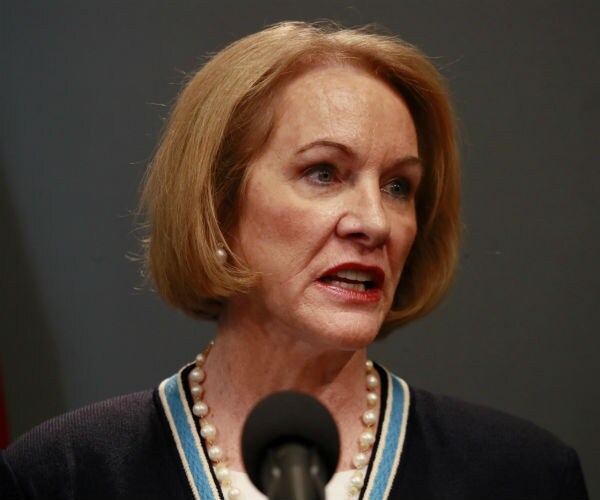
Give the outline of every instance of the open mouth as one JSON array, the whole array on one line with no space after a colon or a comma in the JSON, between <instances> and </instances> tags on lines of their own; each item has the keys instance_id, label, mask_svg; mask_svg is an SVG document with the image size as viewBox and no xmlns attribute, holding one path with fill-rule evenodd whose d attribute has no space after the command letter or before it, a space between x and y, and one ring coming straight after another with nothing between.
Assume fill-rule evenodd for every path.
<instances>
[{"instance_id":1,"label":"open mouth","mask_svg":"<svg viewBox=\"0 0 600 500\"><path fill-rule=\"evenodd\" d=\"M330 272L318 279L320 282L346 289L360 292L364 292L381 288L383 280L383 273L369 270L345 269Z\"/></svg>"}]
</instances>

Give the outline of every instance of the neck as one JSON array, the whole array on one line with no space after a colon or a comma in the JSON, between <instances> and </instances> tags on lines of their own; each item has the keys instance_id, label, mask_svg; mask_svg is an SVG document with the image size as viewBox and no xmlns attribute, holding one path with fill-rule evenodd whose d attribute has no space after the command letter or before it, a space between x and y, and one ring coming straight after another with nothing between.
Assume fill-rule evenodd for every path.
<instances>
[{"instance_id":1,"label":"neck","mask_svg":"<svg viewBox=\"0 0 600 500\"><path fill-rule=\"evenodd\" d=\"M215 345L210 357L210 370L217 370L239 389L255 396L260 397L276 390L297 390L310 393L317 397L322 396L330 386L351 382L347 378L356 375L356 381L360 380L361 370L366 358L366 350L352 351L339 351L329 348L320 348L312 346L300 340L282 337L274 339L275 335L258 331L234 331L227 329L218 329Z\"/></svg>"},{"instance_id":2,"label":"neck","mask_svg":"<svg viewBox=\"0 0 600 500\"><path fill-rule=\"evenodd\" d=\"M342 450L339 470L350 469L351 456L356 452L356 438L362 430L359 417L366 408L365 390L365 373L366 349L354 351L333 349L329 346L310 345L297 337L259 328L255 324L242 327L221 321L218 329L215 344L206 362L205 398L211 410L211 420L218 421L219 442L224 449L233 470L243 470L239 449L239 441L243 424L247 416L257 402L273 392L284 390L296 390L310 394L320 400L330 411L340 431Z\"/></svg>"}]
</instances>

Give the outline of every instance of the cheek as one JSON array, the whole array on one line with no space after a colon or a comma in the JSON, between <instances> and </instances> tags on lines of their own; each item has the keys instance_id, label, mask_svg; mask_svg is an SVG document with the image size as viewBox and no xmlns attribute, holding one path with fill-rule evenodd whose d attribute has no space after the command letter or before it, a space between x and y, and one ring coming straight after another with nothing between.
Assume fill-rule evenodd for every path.
<instances>
[{"instance_id":1,"label":"cheek","mask_svg":"<svg viewBox=\"0 0 600 500\"><path fill-rule=\"evenodd\" d=\"M417 229L416 219L412 217L399 222L395 227L395 230L392 236L392 255L394 256L392 264L394 267L393 271L396 277L397 281L399 281L405 263L416 239Z\"/></svg>"},{"instance_id":2,"label":"cheek","mask_svg":"<svg viewBox=\"0 0 600 500\"><path fill-rule=\"evenodd\" d=\"M309 204L264 197L257 199L249 199L240 219L236 249L250 268L257 271L266 266L284 267L288 270L302 268L313 253L317 244L326 233L324 229L326 225L324 214Z\"/></svg>"}]
</instances>

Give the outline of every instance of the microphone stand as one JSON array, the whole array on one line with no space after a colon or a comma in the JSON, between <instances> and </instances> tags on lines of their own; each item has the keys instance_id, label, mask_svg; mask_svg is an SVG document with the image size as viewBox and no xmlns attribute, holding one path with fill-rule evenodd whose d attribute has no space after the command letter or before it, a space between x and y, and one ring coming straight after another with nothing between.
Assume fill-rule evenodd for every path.
<instances>
[{"instance_id":1,"label":"microphone stand","mask_svg":"<svg viewBox=\"0 0 600 500\"><path fill-rule=\"evenodd\" d=\"M325 500L325 486L328 479L322 459L314 448L298 442L289 442L270 449L262 466L261 474L263 483L266 487L265 492L269 500Z\"/></svg>"}]
</instances>

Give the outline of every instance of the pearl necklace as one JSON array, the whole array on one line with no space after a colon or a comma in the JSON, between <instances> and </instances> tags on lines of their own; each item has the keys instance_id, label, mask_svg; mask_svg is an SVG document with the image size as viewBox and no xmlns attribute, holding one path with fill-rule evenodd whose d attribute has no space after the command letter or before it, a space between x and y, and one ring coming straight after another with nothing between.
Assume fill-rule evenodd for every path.
<instances>
[{"instance_id":1,"label":"pearl necklace","mask_svg":"<svg viewBox=\"0 0 600 500\"><path fill-rule=\"evenodd\" d=\"M200 429L200 434L207 444L207 451L216 477L224 494L228 500L242 500L242 495L240 490L232 484L230 469L227 467L222 449L216 443L217 431L214 425L207 421L210 410L203 398L204 392L203 384L206 375L203 367L215 341L211 341L206 349L195 357L195 366L189 373L188 378L191 395L193 400L192 413L199 419ZM377 422L377 414L374 408L379 400L377 392L379 381L374 372L373 361L367 360L365 364L366 374L366 396L367 410L360 416L364 427L358 439L358 453L353 457L352 462L354 469L348 490L349 499L357 496L364 484L365 474L369 460L370 452L375 441L375 426Z\"/></svg>"}]
</instances>

